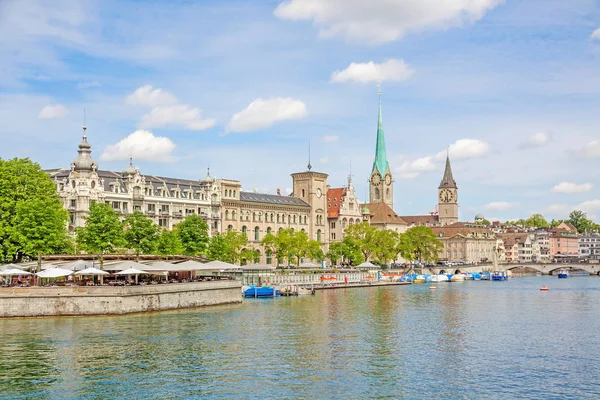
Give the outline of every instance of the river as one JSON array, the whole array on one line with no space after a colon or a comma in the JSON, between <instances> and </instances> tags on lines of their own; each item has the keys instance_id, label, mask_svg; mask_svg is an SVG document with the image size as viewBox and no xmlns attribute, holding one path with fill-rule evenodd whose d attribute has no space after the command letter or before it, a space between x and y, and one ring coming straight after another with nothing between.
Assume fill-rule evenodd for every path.
<instances>
[{"instance_id":1,"label":"river","mask_svg":"<svg viewBox=\"0 0 600 400\"><path fill-rule=\"evenodd\" d=\"M554 277L522 277L503 282L440 283L437 290L429 290L429 284L405 286L361 288L320 291L314 296L271 299L250 299L236 305L125 316L0 320L0 395L1 399L103 399L127 397L133 399L233 398L326 399L497 399L596 399L600 397L600 277L574 277L562 281ZM543 285L550 287L548 293L538 290Z\"/></svg>"}]
</instances>

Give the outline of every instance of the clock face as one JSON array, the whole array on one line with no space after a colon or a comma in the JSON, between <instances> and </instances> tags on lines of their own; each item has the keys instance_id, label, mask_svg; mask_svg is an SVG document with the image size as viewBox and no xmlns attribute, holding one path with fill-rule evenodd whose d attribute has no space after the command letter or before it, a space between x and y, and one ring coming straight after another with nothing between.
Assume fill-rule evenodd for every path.
<instances>
[{"instance_id":1,"label":"clock face","mask_svg":"<svg viewBox=\"0 0 600 400\"><path fill-rule=\"evenodd\" d=\"M386 185L390 185L392 181L392 178L390 174L386 174L385 179L385 181Z\"/></svg>"},{"instance_id":2,"label":"clock face","mask_svg":"<svg viewBox=\"0 0 600 400\"><path fill-rule=\"evenodd\" d=\"M453 201L454 199L454 197L453 192L447 189L444 189L440 191L439 197L441 202L445 202L448 203Z\"/></svg>"},{"instance_id":3,"label":"clock face","mask_svg":"<svg viewBox=\"0 0 600 400\"><path fill-rule=\"evenodd\" d=\"M316 193L317 197L320 198L321 198L322 194L322 192L320 188L317 188Z\"/></svg>"},{"instance_id":4,"label":"clock face","mask_svg":"<svg viewBox=\"0 0 600 400\"><path fill-rule=\"evenodd\" d=\"M381 176L378 174L376 174L372 176L371 181L374 185L379 185L381 182Z\"/></svg>"}]
</instances>

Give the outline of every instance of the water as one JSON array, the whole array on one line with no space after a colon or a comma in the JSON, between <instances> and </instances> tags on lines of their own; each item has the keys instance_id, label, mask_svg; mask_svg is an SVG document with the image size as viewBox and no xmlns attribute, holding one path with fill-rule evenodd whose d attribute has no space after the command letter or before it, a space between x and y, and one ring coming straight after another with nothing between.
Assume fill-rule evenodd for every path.
<instances>
[{"instance_id":1,"label":"water","mask_svg":"<svg viewBox=\"0 0 600 400\"><path fill-rule=\"evenodd\" d=\"M0 320L0 398L7 399L103 399L129 397L133 399L181 399L185 398L376 399L514 399L570 399L600 398L600 277L558 279L554 277L528 277L499 282L440 283L436 291L431 291L428 284L407 286L323 291L314 296L272 299L250 299L239 305L128 316ZM547 293L538 290L544 284L551 288Z\"/></svg>"}]
</instances>

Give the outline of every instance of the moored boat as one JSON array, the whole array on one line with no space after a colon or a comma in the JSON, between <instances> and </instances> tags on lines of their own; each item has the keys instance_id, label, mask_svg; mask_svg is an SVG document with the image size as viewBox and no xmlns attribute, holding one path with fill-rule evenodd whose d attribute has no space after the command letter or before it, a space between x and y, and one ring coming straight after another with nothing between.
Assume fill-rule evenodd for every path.
<instances>
[{"instance_id":1,"label":"moored boat","mask_svg":"<svg viewBox=\"0 0 600 400\"><path fill-rule=\"evenodd\" d=\"M506 271L494 271L492 274L491 279L495 281L503 281L508 280L508 272Z\"/></svg>"},{"instance_id":2,"label":"moored boat","mask_svg":"<svg viewBox=\"0 0 600 400\"><path fill-rule=\"evenodd\" d=\"M280 295L280 291L272 287L268 286L257 287L255 286L251 286L243 292L244 297L254 298L263 297L274 297Z\"/></svg>"},{"instance_id":3,"label":"moored boat","mask_svg":"<svg viewBox=\"0 0 600 400\"><path fill-rule=\"evenodd\" d=\"M460 274L454 274L450 279L451 282L461 282L466 280L466 279L465 275L458 273Z\"/></svg>"},{"instance_id":4,"label":"moored boat","mask_svg":"<svg viewBox=\"0 0 600 400\"><path fill-rule=\"evenodd\" d=\"M558 277L559 279L563 279L568 278L569 274L567 270L563 269L558 271Z\"/></svg>"},{"instance_id":5,"label":"moored boat","mask_svg":"<svg viewBox=\"0 0 600 400\"><path fill-rule=\"evenodd\" d=\"M448 277L444 274L438 274L440 275L436 275L432 276L431 282L445 282L449 281Z\"/></svg>"}]
</instances>

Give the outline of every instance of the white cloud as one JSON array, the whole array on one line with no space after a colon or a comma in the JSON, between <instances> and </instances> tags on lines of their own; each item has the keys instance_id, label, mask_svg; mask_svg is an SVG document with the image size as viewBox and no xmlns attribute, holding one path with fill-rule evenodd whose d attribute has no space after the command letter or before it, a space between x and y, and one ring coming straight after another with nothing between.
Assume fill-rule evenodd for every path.
<instances>
[{"instance_id":1,"label":"white cloud","mask_svg":"<svg viewBox=\"0 0 600 400\"><path fill-rule=\"evenodd\" d=\"M60 105L48 106L43 107L39 114L38 118L43 119L48 119L63 118L68 114L69 110L64 106L59 104Z\"/></svg>"},{"instance_id":2,"label":"white cloud","mask_svg":"<svg viewBox=\"0 0 600 400\"><path fill-rule=\"evenodd\" d=\"M544 213L548 213L548 214L556 216L557 215L565 215L572 209L570 206L563 204L551 204L544 209Z\"/></svg>"},{"instance_id":3,"label":"white cloud","mask_svg":"<svg viewBox=\"0 0 600 400\"><path fill-rule=\"evenodd\" d=\"M85 82L81 82L77 84L77 88L82 89L86 89L95 87L99 87L101 86L99 82L97 81L87 81Z\"/></svg>"},{"instance_id":4,"label":"white cloud","mask_svg":"<svg viewBox=\"0 0 600 400\"><path fill-rule=\"evenodd\" d=\"M372 61L365 63L351 63L346 69L335 71L331 77L331 82L358 82L362 83L392 81L400 81L408 79L413 75L414 70L407 65L403 60L391 59L379 64L377 64Z\"/></svg>"},{"instance_id":5,"label":"white cloud","mask_svg":"<svg viewBox=\"0 0 600 400\"><path fill-rule=\"evenodd\" d=\"M487 142L477 139L463 138L450 145L448 150L451 161L458 160L462 160L480 157L488 153L490 148L489 144ZM436 159L441 160L446 158L447 153L446 149L436 154Z\"/></svg>"},{"instance_id":6,"label":"white cloud","mask_svg":"<svg viewBox=\"0 0 600 400\"><path fill-rule=\"evenodd\" d=\"M600 141L596 140L594 140L584 145L582 149L578 152L575 152L579 155L581 155L586 158L595 158L600 157Z\"/></svg>"},{"instance_id":7,"label":"white cloud","mask_svg":"<svg viewBox=\"0 0 600 400\"><path fill-rule=\"evenodd\" d=\"M518 205L518 203L501 201L502 202L491 202L483 206L483 209L493 211L503 211L509 209Z\"/></svg>"},{"instance_id":8,"label":"white cloud","mask_svg":"<svg viewBox=\"0 0 600 400\"><path fill-rule=\"evenodd\" d=\"M378 44L393 41L401 37L407 32L421 31L429 29L441 29L453 26L459 26L465 23L471 23L480 19L490 10L504 1L502 0L398 0L394 1L386 0L370 0L367 7L365 1L355 0L288 0L279 4L274 11L275 15L283 19L294 20L311 20L320 30L320 37L343 37L348 40Z\"/></svg>"},{"instance_id":9,"label":"white cloud","mask_svg":"<svg viewBox=\"0 0 600 400\"><path fill-rule=\"evenodd\" d=\"M269 127L274 123L280 121L301 118L307 116L307 110L306 106L302 101L289 98L273 98L264 100L259 98L252 102L244 109L232 116L226 128L227 132L248 132Z\"/></svg>"},{"instance_id":10,"label":"white cloud","mask_svg":"<svg viewBox=\"0 0 600 400\"><path fill-rule=\"evenodd\" d=\"M395 174L397 178L402 179L412 179L417 177L424 172L428 172L436 170L436 166L433 162L433 157L429 156L425 157L419 158L413 161L405 161L396 169Z\"/></svg>"},{"instance_id":11,"label":"white cloud","mask_svg":"<svg viewBox=\"0 0 600 400\"><path fill-rule=\"evenodd\" d=\"M589 183L578 184L570 182L561 182L555 186L550 190L555 193L577 193L586 192L590 191L593 187L593 185Z\"/></svg>"},{"instance_id":12,"label":"white cloud","mask_svg":"<svg viewBox=\"0 0 600 400\"><path fill-rule=\"evenodd\" d=\"M520 148L537 148L542 147L549 143L551 139L551 133L545 132L538 132L529 137L525 142L521 143Z\"/></svg>"},{"instance_id":13,"label":"white cloud","mask_svg":"<svg viewBox=\"0 0 600 400\"><path fill-rule=\"evenodd\" d=\"M594 199L592 200L588 200L581 203L574 207L573 210L577 209L583 211L587 213L594 213L600 210L600 199ZM588 214L588 218L595 218L595 214L594 216Z\"/></svg>"},{"instance_id":14,"label":"white cloud","mask_svg":"<svg viewBox=\"0 0 600 400\"><path fill-rule=\"evenodd\" d=\"M187 105L172 105L170 106L161 106L153 108L151 112L143 116L139 125L140 128L156 128L174 126L181 126L190 130L204 130L213 127L216 123L216 119L200 119L201 110L198 108L192 108Z\"/></svg>"},{"instance_id":15,"label":"white cloud","mask_svg":"<svg viewBox=\"0 0 600 400\"><path fill-rule=\"evenodd\" d=\"M327 135L323 137L323 139L324 141L330 143L337 142L339 138L337 135Z\"/></svg>"},{"instance_id":16,"label":"white cloud","mask_svg":"<svg viewBox=\"0 0 600 400\"><path fill-rule=\"evenodd\" d=\"M328 157L322 157L321 159L320 157L320 162L324 164L328 163Z\"/></svg>"},{"instance_id":17,"label":"white cloud","mask_svg":"<svg viewBox=\"0 0 600 400\"><path fill-rule=\"evenodd\" d=\"M593 40L600 40L600 28L598 28L592 33L591 38Z\"/></svg>"},{"instance_id":18,"label":"white cloud","mask_svg":"<svg viewBox=\"0 0 600 400\"><path fill-rule=\"evenodd\" d=\"M159 88L153 89L151 85L146 85L139 88L125 98L126 104L135 105L141 105L153 107L163 105L167 105L177 103L177 98L173 95Z\"/></svg>"},{"instance_id":19,"label":"white cloud","mask_svg":"<svg viewBox=\"0 0 600 400\"><path fill-rule=\"evenodd\" d=\"M111 161L126 160L130 157L140 161L165 162L171 162L175 159L172 153L176 146L170 139L166 137L154 136L153 133L146 130L137 130L115 144L106 147L100 157L101 161Z\"/></svg>"}]
</instances>

